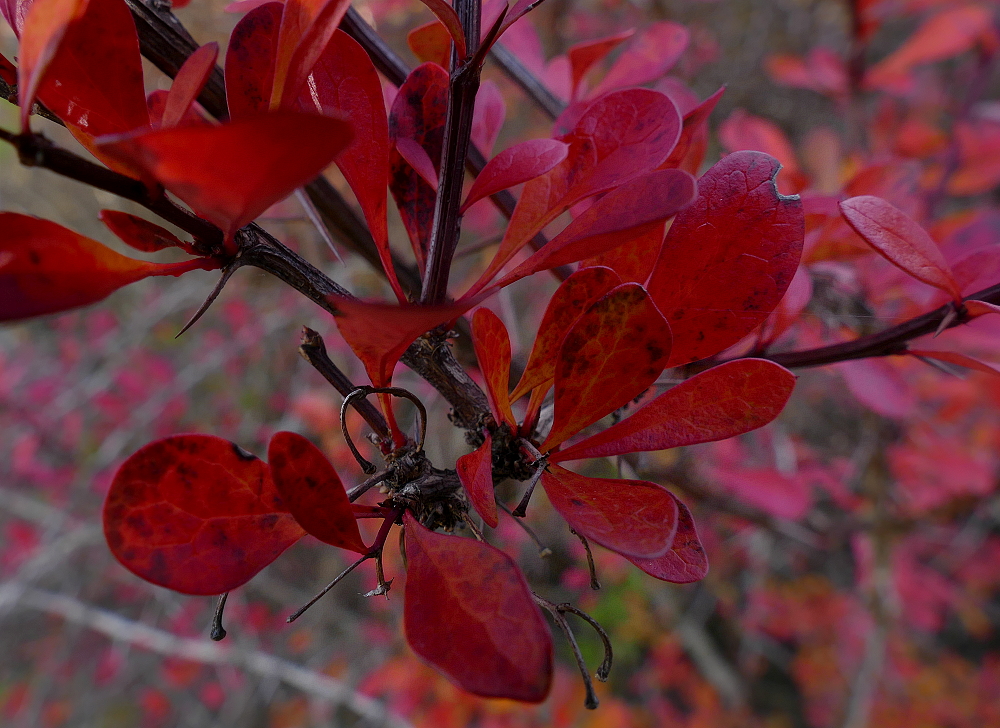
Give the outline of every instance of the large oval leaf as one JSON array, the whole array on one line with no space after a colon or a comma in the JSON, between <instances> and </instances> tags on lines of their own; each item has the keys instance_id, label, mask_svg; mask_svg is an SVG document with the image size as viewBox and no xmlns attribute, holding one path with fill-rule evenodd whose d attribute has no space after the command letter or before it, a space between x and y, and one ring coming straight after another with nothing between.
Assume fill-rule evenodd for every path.
<instances>
[{"instance_id":1,"label":"large oval leaf","mask_svg":"<svg viewBox=\"0 0 1000 728\"><path fill-rule=\"evenodd\" d=\"M104 530L111 551L126 568L147 581L187 594L200 595L220 594L241 586L305 534L282 503L266 464L227 440L209 435L179 435L150 443L128 458L116 473L104 505Z\"/></svg>"}]
</instances>

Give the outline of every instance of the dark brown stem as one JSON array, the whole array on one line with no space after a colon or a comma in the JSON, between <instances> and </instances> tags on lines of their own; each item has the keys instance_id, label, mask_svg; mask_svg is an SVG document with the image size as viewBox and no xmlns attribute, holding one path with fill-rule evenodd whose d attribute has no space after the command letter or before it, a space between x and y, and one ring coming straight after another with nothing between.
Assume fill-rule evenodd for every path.
<instances>
[{"instance_id":1,"label":"dark brown stem","mask_svg":"<svg viewBox=\"0 0 1000 728\"><path fill-rule=\"evenodd\" d=\"M214 641L221 641L227 636L227 632L223 626L223 616L226 603L228 598L229 592L225 592L221 596L218 602L213 618L210 634L210 639Z\"/></svg>"},{"instance_id":2,"label":"dark brown stem","mask_svg":"<svg viewBox=\"0 0 1000 728\"><path fill-rule=\"evenodd\" d=\"M365 561L375 556L370 553L363 556L348 567L336 577L307 603L287 618L285 623L292 623L324 596L345 577Z\"/></svg>"},{"instance_id":3,"label":"dark brown stem","mask_svg":"<svg viewBox=\"0 0 1000 728\"><path fill-rule=\"evenodd\" d=\"M585 685L586 694L585 705L587 709L594 710L600 705L587 667L574 634L563 614L563 605L558 605L532 592L533 597L536 602L548 611L565 636L575 657L580 673Z\"/></svg>"},{"instance_id":4,"label":"dark brown stem","mask_svg":"<svg viewBox=\"0 0 1000 728\"><path fill-rule=\"evenodd\" d=\"M596 591L601 589L601 585L596 574L596 567L592 552L587 539L575 530L571 528L571 533L577 536L585 549L590 577L590 588Z\"/></svg>"}]
</instances>

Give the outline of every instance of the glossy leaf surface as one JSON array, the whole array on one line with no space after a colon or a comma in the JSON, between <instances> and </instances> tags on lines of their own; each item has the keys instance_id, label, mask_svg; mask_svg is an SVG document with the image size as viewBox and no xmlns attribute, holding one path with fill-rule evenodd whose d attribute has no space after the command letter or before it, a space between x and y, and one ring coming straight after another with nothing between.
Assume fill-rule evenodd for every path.
<instances>
[{"instance_id":1,"label":"glossy leaf surface","mask_svg":"<svg viewBox=\"0 0 1000 728\"><path fill-rule=\"evenodd\" d=\"M311 535L328 544L363 554L369 552L361 537L351 504L339 476L324 454L303 436L290 432L279 432L272 437L268 450L268 462L274 484L285 506L302 528Z\"/></svg>"},{"instance_id":2,"label":"glossy leaf surface","mask_svg":"<svg viewBox=\"0 0 1000 728\"><path fill-rule=\"evenodd\" d=\"M509 382L511 358L511 346L507 330L500 318L492 311L486 308L480 308L474 314L472 320L472 337L478 363L487 385L487 393L492 413L498 423L505 422L513 428L516 424L511 408L509 393Z\"/></svg>"},{"instance_id":3,"label":"glossy leaf surface","mask_svg":"<svg viewBox=\"0 0 1000 728\"><path fill-rule=\"evenodd\" d=\"M553 506L577 533L611 550L627 556L651 558L663 555L674 541L678 518L677 500L667 491L657 484L637 480L594 478L583 476L553 465L542 474L541 482Z\"/></svg>"},{"instance_id":4,"label":"glossy leaf surface","mask_svg":"<svg viewBox=\"0 0 1000 728\"><path fill-rule=\"evenodd\" d=\"M551 456L549 462L556 462L664 449L723 439L751 431L767 424L780 414L792 392L795 382L794 374L778 365L762 359L740 359L714 367L677 385L639 409L633 414L603 431Z\"/></svg>"},{"instance_id":5,"label":"glossy leaf surface","mask_svg":"<svg viewBox=\"0 0 1000 728\"><path fill-rule=\"evenodd\" d=\"M464 690L485 697L500 697L529 702L541 702L549 692L552 675L552 642L549 630L519 569L506 554L485 543L429 531L407 513L404 517L407 575L404 604L404 623L407 640L416 653L450 678Z\"/></svg>"},{"instance_id":6,"label":"glossy leaf surface","mask_svg":"<svg viewBox=\"0 0 1000 728\"><path fill-rule=\"evenodd\" d=\"M475 510L491 528L498 527L498 514L494 492L494 486L492 474L492 439L489 432L485 432L485 440L479 448L458 458L455 467L460 480Z\"/></svg>"},{"instance_id":7,"label":"glossy leaf surface","mask_svg":"<svg viewBox=\"0 0 1000 728\"><path fill-rule=\"evenodd\" d=\"M686 505L677 500L679 514L676 532L672 546L665 554L654 559L639 558L626 556L628 560L648 574L664 581L682 584L696 582L706 577L709 569L707 556L698 536L692 515Z\"/></svg>"},{"instance_id":8,"label":"glossy leaf surface","mask_svg":"<svg viewBox=\"0 0 1000 728\"><path fill-rule=\"evenodd\" d=\"M248 12L235 27L230 37L225 63L225 74L227 101L231 119L238 119L249 114L265 111L269 108L274 74L274 59L277 52L278 37L283 5L277 2L269 2Z\"/></svg>"},{"instance_id":9,"label":"glossy leaf surface","mask_svg":"<svg viewBox=\"0 0 1000 728\"><path fill-rule=\"evenodd\" d=\"M549 139L537 139L526 141L508 148L491 159L477 177L468 194L462 207L463 211L479 200L500 191L522 183L546 173L566 158L568 151L567 145L557 140Z\"/></svg>"},{"instance_id":10,"label":"glossy leaf surface","mask_svg":"<svg viewBox=\"0 0 1000 728\"><path fill-rule=\"evenodd\" d=\"M850 198L840 203L841 212L851 227L880 254L896 266L918 280L947 292L957 301L961 301L961 292L940 250L927 232L913 219L884 199L869 195Z\"/></svg>"},{"instance_id":11,"label":"glossy leaf surface","mask_svg":"<svg viewBox=\"0 0 1000 728\"><path fill-rule=\"evenodd\" d=\"M246 583L305 533L283 505L265 463L227 440L207 435L180 435L150 443L128 458L115 475L104 506L104 531L113 555L127 568L145 580L187 594L205 595L222 594Z\"/></svg>"},{"instance_id":12,"label":"glossy leaf surface","mask_svg":"<svg viewBox=\"0 0 1000 728\"><path fill-rule=\"evenodd\" d=\"M99 217L103 223L118 237L129 246L142 252L152 253L171 247L179 247L190 253L190 246L179 239L169 231L143 218L123 212L111 210L100 210Z\"/></svg>"},{"instance_id":13,"label":"glossy leaf surface","mask_svg":"<svg viewBox=\"0 0 1000 728\"><path fill-rule=\"evenodd\" d=\"M223 229L228 237L299 187L316 177L351 140L350 125L338 119L297 112L280 111L245 117L221 126L176 128L102 139L99 148L143 178L158 182L188 204L199 214Z\"/></svg>"},{"instance_id":14,"label":"glossy leaf surface","mask_svg":"<svg viewBox=\"0 0 1000 728\"><path fill-rule=\"evenodd\" d=\"M574 322L561 343L554 375L555 393L553 427L540 450L550 450L574 434L624 405L644 391L657 379L670 355L671 345L670 328L644 289L635 283L626 283L614 289L599 300Z\"/></svg>"},{"instance_id":15,"label":"glossy leaf surface","mask_svg":"<svg viewBox=\"0 0 1000 728\"><path fill-rule=\"evenodd\" d=\"M16 213L0 212L0 321L15 320L62 311L100 301L119 288L150 276L177 275L197 268L216 269L218 264L210 260L199 259L170 264L159 264L127 258L98 242L52 222Z\"/></svg>"},{"instance_id":16,"label":"glossy leaf surface","mask_svg":"<svg viewBox=\"0 0 1000 728\"><path fill-rule=\"evenodd\" d=\"M170 88L160 126L166 128L176 126L180 123L197 98L215 66L219 48L217 42L211 42L200 47L188 57L177 74Z\"/></svg>"},{"instance_id":17,"label":"glossy leaf surface","mask_svg":"<svg viewBox=\"0 0 1000 728\"><path fill-rule=\"evenodd\" d=\"M736 152L722 159L698 181L698 200L677 215L666 237L661 254L648 282L649 293L669 323L675 340L668 366L675 366L712 355L733 344L759 325L779 302L798 267L803 242L804 218L799 198L779 196L773 180L780 167L775 159L757 152Z\"/></svg>"}]
</instances>

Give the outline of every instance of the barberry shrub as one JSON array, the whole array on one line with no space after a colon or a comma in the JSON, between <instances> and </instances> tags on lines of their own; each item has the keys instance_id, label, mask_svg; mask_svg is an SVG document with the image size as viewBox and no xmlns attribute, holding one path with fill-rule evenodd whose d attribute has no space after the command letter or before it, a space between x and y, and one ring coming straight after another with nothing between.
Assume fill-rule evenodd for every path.
<instances>
[{"instance_id":1,"label":"barberry shrub","mask_svg":"<svg viewBox=\"0 0 1000 728\"><path fill-rule=\"evenodd\" d=\"M588 475L587 461L725 440L764 427L782 412L796 383L790 368L906 353L973 369L991 368L964 353L907 349L907 340L997 311L995 293L975 274L996 256L950 262L916 216L889 201L892 177L878 168L833 194L797 196L810 182L800 170L779 171L790 153L765 124L734 114L721 135L730 153L705 170L709 117L722 91L701 100L676 83L658 83L680 57L689 35L677 24L659 23L633 39L625 33L571 47L555 92L499 51L506 34L523 33L536 2L425 1L437 20L411 31L409 45L422 64L410 70L344 0L253 3L233 30L219 74L219 47L189 43L171 14L152 4L119 0L7 0L0 8L19 40L16 63L0 57L0 77L20 108L20 130L0 130L25 165L43 167L138 203L185 233L189 241L143 218L105 209L99 217L123 243L146 254L177 247L187 259L163 264L130 258L53 222L13 212L0 212L0 320L18 320L89 305L142 278L221 270L220 282L188 326L198 320L239 267L252 266L272 274L327 311L369 378L358 386L329 358L321 336L306 328L300 351L343 397L344 437L367 478L346 488L336 468L310 440L289 431L272 435L265 462L231 441L206 434L177 434L147 444L124 461L115 474L104 508L104 532L114 557L138 577L188 595L222 595L212 637L221 638L224 600L306 534L359 557L316 598L367 559L376 561L377 581L368 596L389 594L381 552L397 527L405 559L404 630L412 650L470 694L537 702L549 695L554 645L542 609L564 633L581 667L589 708L598 705L589 674L564 615L573 613L595 628L606 645L598 679L611 670L612 648L601 625L576 607L539 595L492 534L502 518L527 519L537 485L583 545L600 544L656 579L682 584L704 579L709 565L690 508L659 482ZM913 281L940 291L918 316L882 334L817 348L771 354L771 347L798 321L811 296L807 268L862 240ZM253 222L291 194L382 273L394 302L361 300ZM553 137L520 141L491 156L503 115L502 101L479 75L494 57L554 115ZM514 355L506 323L489 306L495 295L529 276L558 280L528 350L518 353L519 380L510 382ZM471 448L451 469L435 467L423 447L434 434L421 399L392 383L400 361L438 390ZM459 261L461 222L488 203L509 219L478 265ZM818 56L774 62L776 75L840 96L847 86L826 84ZM38 132L40 115L65 126L97 162L58 147ZM897 84L918 61L908 58L872 70L868 83ZM374 453L361 453L345 425L352 406L369 426ZM141 53L174 79L168 91L145 92ZM357 202L360 218L321 173L335 164ZM448 345L457 333L470 341L477 367L462 367ZM399 400L409 400L419 413L413 432L400 425ZM390 242L389 193L406 237ZM628 43L597 83L592 72L622 43ZM370 545L357 525L361 518L382 523ZM525 484L510 503L496 488L510 480Z\"/></svg>"}]
</instances>

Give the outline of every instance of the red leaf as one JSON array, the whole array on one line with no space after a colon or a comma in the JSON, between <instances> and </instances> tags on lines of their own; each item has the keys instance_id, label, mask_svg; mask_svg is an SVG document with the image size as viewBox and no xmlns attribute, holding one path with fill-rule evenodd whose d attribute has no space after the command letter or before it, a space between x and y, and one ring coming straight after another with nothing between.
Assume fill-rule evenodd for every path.
<instances>
[{"instance_id":1,"label":"red leaf","mask_svg":"<svg viewBox=\"0 0 1000 728\"><path fill-rule=\"evenodd\" d=\"M594 64L602 60L615 48L635 33L635 29L630 29L621 33L597 40L580 43L569 48L566 54L570 63L571 75L571 97L576 100L580 83L587 72Z\"/></svg>"},{"instance_id":2,"label":"red leaf","mask_svg":"<svg viewBox=\"0 0 1000 728\"><path fill-rule=\"evenodd\" d=\"M484 80L480 86L474 111L473 122L471 137L472 141L483 154L487 156L491 154L504 122L506 110L504 99L497 85L492 80Z\"/></svg>"},{"instance_id":3,"label":"red leaf","mask_svg":"<svg viewBox=\"0 0 1000 728\"><path fill-rule=\"evenodd\" d=\"M43 78L58 50L60 44L70 25L82 17L87 8L88 0L34 0L28 10L21 33L18 55L19 67L18 102L21 108L21 123L23 132L29 131L29 116Z\"/></svg>"},{"instance_id":4,"label":"red leaf","mask_svg":"<svg viewBox=\"0 0 1000 728\"><path fill-rule=\"evenodd\" d=\"M601 267L591 267L576 271L563 282L552 296L541 321L527 365L517 386L510 396L513 402L529 391L544 384L551 382L555 375L557 356L561 342L572 325L588 308L623 282L613 270Z\"/></svg>"},{"instance_id":5,"label":"red leaf","mask_svg":"<svg viewBox=\"0 0 1000 728\"><path fill-rule=\"evenodd\" d=\"M484 444L472 452L459 457L456 463L456 470L460 480L468 495L471 503L476 511L491 528L498 527L498 517L492 473L492 439L489 432L485 432Z\"/></svg>"},{"instance_id":6,"label":"red leaf","mask_svg":"<svg viewBox=\"0 0 1000 728\"><path fill-rule=\"evenodd\" d=\"M634 414L603 431L551 456L550 462L609 456L633 452L652 451L724 439L751 431L767 424L782 411L794 387L795 375L778 365L762 359L740 359L714 367L677 385L639 409Z\"/></svg>"},{"instance_id":7,"label":"red leaf","mask_svg":"<svg viewBox=\"0 0 1000 728\"><path fill-rule=\"evenodd\" d=\"M437 171L434 164L422 146L414 140L404 137L400 137L395 140L395 149L410 167L436 192L438 187Z\"/></svg>"},{"instance_id":8,"label":"red leaf","mask_svg":"<svg viewBox=\"0 0 1000 728\"><path fill-rule=\"evenodd\" d=\"M104 506L104 531L113 555L127 568L145 580L187 594L204 595L221 594L244 584L305 534L283 505L265 463L227 440L207 435L179 435L150 443L128 458L115 475Z\"/></svg>"},{"instance_id":9,"label":"red leaf","mask_svg":"<svg viewBox=\"0 0 1000 728\"><path fill-rule=\"evenodd\" d=\"M395 141L400 138L412 139L422 146L437 171L440 165L445 121L448 106L449 76L443 68L432 63L425 63L413 70L401 87L393 103L389 118L390 150L390 188L420 266L422 267L433 218L436 191L416 173L395 148Z\"/></svg>"},{"instance_id":10,"label":"red leaf","mask_svg":"<svg viewBox=\"0 0 1000 728\"><path fill-rule=\"evenodd\" d=\"M222 228L230 240L235 231L252 221L269 207L318 175L351 140L350 125L338 119L290 111L280 111L245 117L221 126L205 127L186 127L142 132L125 136L102 138L98 146L101 151L132 169L137 176L157 181L188 204L200 215Z\"/></svg>"},{"instance_id":11,"label":"red leaf","mask_svg":"<svg viewBox=\"0 0 1000 728\"><path fill-rule=\"evenodd\" d=\"M955 352L923 350L919 350L909 349L906 354L919 357L924 357L941 361L978 371L994 375L1000 375L1000 371L996 367L966 355Z\"/></svg>"},{"instance_id":12,"label":"red leaf","mask_svg":"<svg viewBox=\"0 0 1000 728\"><path fill-rule=\"evenodd\" d=\"M648 26L634 39L616 61L604 78L590 93L593 98L613 90L624 87L638 86L658 79L672 68L687 47L690 35L688 29L680 24L668 21L661 21Z\"/></svg>"},{"instance_id":13,"label":"red leaf","mask_svg":"<svg viewBox=\"0 0 1000 728\"><path fill-rule=\"evenodd\" d=\"M583 267L609 267L618 274L622 282L634 282L645 284L659 255L666 229L666 222L651 227L647 232L629 240L628 245L621 245L584 260L579 264Z\"/></svg>"},{"instance_id":14,"label":"red leaf","mask_svg":"<svg viewBox=\"0 0 1000 728\"><path fill-rule=\"evenodd\" d=\"M177 74L170 88L160 126L166 128L177 126L194 103L215 67L215 63L218 56L218 44L214 41L200 47L188 57Z\"/></svg>"},{"instance_id":15,"label":"red leaf","mask_svg":"<svg viewBox=\"0 0 1000 728\"><path fill-rule=\"evenodd\" d=\"M761 323L779 302L796 271L801 254L804 231L804 218L799 198L780 196L773 181L780 165L774 159L758 152L737 152L722 159L698 181L699 199L676 216L648 284L649 293L670 324L675 342L668 366L676 366L709 356L731 346Z\"/></svg>"},{"instance_id":16,"label":"red leaf","mask_svg":"<svg viewBox=\"0 0 1000 728\"><path fill-rule=\"evenodd\" d=\"M110 230L126 244L139 251L150 253L159 251L169 247L179 247L190 253L190 244L183 242L167 230L147 220L127 213L105 209L100 211L99 217Z\"/></svg>"},{"instance_id":17,"label":"red leaf","mask_svg":"<svg viewBox=\"0 0 1000 728\"><path fill-rule=\"evenodd\" d=\"M766 60L767 71L776 82L789 86L810 89L820 93L842 98L849 90L849 77L846 65L839 55L828 48L816 47L811 50L805 58L788 55L771 55Z\"/></svg>"},{"instance_id":18,"label":"red leaf","mask_svg":"<svg viewBox=\"0 0 1000 728\"><path fill-rule=\"evenodd\" d=\"M701 580L707 575L709 567L707 557L698 536L690 510L678 500L678 519L676 533L672 546L664 555L654 559L635 558L626 556L628 560L648 574L658 579L674 583L691 583Z\"/></svg>"},{"instance_id":19,"label":"red leaf","mask_svg":"<svg viewBox=\"0 0 1000 728\"><path fill-rule=\"evenodd\" d=\"M358 200L378 250L383 267L400 302L405 302L406 298L396 276L389 244L387 224L387 208L389 173L389 145L388 124L379 76L370 58L359 43L342 31L336 31L314 66L298 103L303 110L312 110L349 119L354 133L353 139L335 161Z\"/></svg>"},{"instance_id":20,"label":"red leaf","mask_svg":"<svg viewBox=\"0 0 1000 728\"><path fill-rule=\"evenodd\" d=\"M406 512L404 519L407 566L404 612L404 623L407 639L414 651L468 692L485 697L500 697L529 702L540 702L548 695L552 674L552 642L550 632L520 571L507 555L488 544L429 531Z\"/></svg>"},{"instance_id":21,"label":"red leaf","mask_svg":"<svg viewBox=\"0 0 1000 728\"><path fill-rule=\"evenodd\" d=\"M568 146L560 141L549 139L536 139L526 141L508 148L491 159L477 177L462 207L462 213L479 200L500 191L535 178L547 172L565 159L568 152Z\"/></svg>"},{"instance_id":22,"label":"red leaf","mask_svg":"<svg viewBox=\"0 0 1000 728\"><path fill-rule=\"evenodd\" d=\"M670 356L671 334L669 327L644 289L633 282L619 286L592 305L571 327L561 344L555 371L554 425L540 450L550 450L580 430L623 406L650 386L658 378Z\"/></svg>"},{"instance_id":23,"label":"red leaf","mask_svg":"<svg viewBox=\"0 0 1000 728\"><path fill-rule=\"evenodd\" d=\"M269 2L250 11L235 27L230 37L225 60L225 74L227 101L231 119L238 119L249 114L265 111L269 108L274 74L274 60L277 53L278 36L283 5L277 2Z\"/></svg>"},{"instance_id":24,"label":"red leaf","mask_svg":"<svg viewBox=\"0 0 1000 728\"><path fill-rule=\"evenodd\" d=\"M369 552L361 537L352 507L340 478L326 457L306 438L291 432L279 432L271 439L268 450L268 461L274 483L286 508L305 531L325 543L364 554Z\"/></svg>"},{"instance_id":25,"label":"red leaf","mask_svg":"<svg viewBox=\"0 0 1000 728\"><path fill-rule=\"evenodd\" d=\"M11 86L15 86L18 82L16 66L0 53L0 78L6 83Z\"/></svg>"},{"instance_id":26,"label":"red leaf","mask_svg":"<svg viewBox=\"0 0 1000 728\"><path fill-rule=\"evenodd\" d=\"M165 90L155 90L148 95L146 100L150 126L154 128L162 127L162 121L169 93ZM193 104L188 107L180 121L176 126L182 125L187 126L195 125L212 126L213 124L200 114L197 107ZM94 142L90 141L88 147L93 152L100 153L95 149L91 149ZM105 160L110 164L116 164L111 160ZM83 144L88 145L85 138Z\"/></svg>"},{"instance_id":27,"label":"red leaf","mask_svg":"<svg viewBox=\"0 0 1000 728\"><path fill-rule=\"evenodd\" d=\"M541 482L553 506L578 534L613 551L632 557L654 558L663 555L674 541L678 517L677 500L660 485L645 481L586 477L556 466L550 466L541 477Z\"/></svg>"},{"instance_id":28,"label":"red leaf","mask_svg":"<svg viewBox=\"0 0 1000 728\"><path fill-rule=\"evenodd\" d=\"M917 407L917 398L910 383L902 376L897 367L880 358L837 362L835 370L843 377L848 388L857 400L874 411L887 417L900 418L909 417Z\"/></svg>"},{"instance_id":29,"label":"red leaf","mask_svg":"<svg viewBox=\"0 0 1000 728\"><path fill-rule=\"evenodd\" d=\"M466 41L462 25L454 8L444 0L420 0L423 4L431 10L447 30L455 44L456 52L459 62L463 61L467 54Z\"/></svg>"},{"instance_id":30,"label":"red leaf","mask_svg":"<svg viewBox=\"0 0 1000 728\"><path fill-rule=\"evenodd\" d=\"M450 64L452 40L447 28L440 22L436 20L413 29L407 35L407 42L410 49L421 63L432 62L446 69Z\"/></svg>"},{"instance_id":31,"label":"red leaf","mask_svg":"<svg viewBox=\"0 0 1000 728\"><path fill-rule=\"evenodd\" d=\"M1000 306L986 302L977 300L968 300L963 303L970 318L976 318L983 315L994 313L1000 313Z\"/></svg>"},{"instance_id":32,"label":"red leaf","mask_svg":"<svg viewBox=\"0 0 1000 728\"><path fill-rule=\"evenodd\" d=\"M868 195L851 198L840 203L840 210L850 226L879 253L896 266L914 278L949 293L958 304L962 299L961 292L938 246L917 222L882 198Z\"/></svg>"},{"instance_id":33,"label":"red leaf","mask_svg":"<svg viewBox=\"0 0 1000 728\"><path fill-rule=\"evenodd\" d=\"M127 6L119 0L90 0L83 16L68 28L38 90L38 97L46 106L64 121L90 137L113 133L124 133L149 126L145 97L141 60L134 22Z\"/></svg>"},{"instance_id":34,"label":"red leaf","mask_svg":"<svg viewBox=\"0 0 1000 728\"><path fill-rule=\"evenodd\" d=\"M632 242L662 227L662 223L693 202L698 194L695 179L686 172L674 169L651 172L624 184L605 195L575 219L558 235L496 284L497 289L531 274L582 260Z\"/></svg>"},{"instance_id":35,"label":"red leaf","mask_svg":"<svg viewBox=\"0 0 1000 728\"><path fill-rule=\"evenodd\" d=\"M485 308L480 308L474 313L472 321L472 337L477 359L487 385L487 392L493 417L499 423L506 423L516 429L516 422L512 413L509 392L509 381L511 358L511 348L508 333L503 323L495 313Z\"/></svg>"},{"instance_id":36,"label":"red leaf","mask_svg":"<svg viewBox=\"0 0 1000 728\"><path fill-rule=\"evenodd\" d=\"M719 134L720 140L727 151L755 150L763 152L776 158L782 166L782 174L779 180L779 192L791 194L798 192L807 186L809 181L799 167L795 152L788 138L778 125L767 119L752 115L741 109L737 109L720 125Z\"/></svg>"},{"instance_id":37,"label":"red leaf","mask_svg":"<svg viewBox=\"0 0 1000 728\"><path fill-rule=\"evenodd\" d=\"M119 288L150 276L171 275L176 276L193 269L213 269L219 266L214 260L198 259L169 264L158 264L125 257L96 241L49 221L15 213L1 212L0 217L0 321L14 320L62 311L100 301Z\"/></svg>"},{"instance_id":38,"label":"red leaf","mask_svg":"<svg viewBox=\"0 0 1000 728\"><path fill-rule=\"evenodd\" d=\"M273 85L270 100L270 109L289 108L300 93L312 69L333 35L350 5L350 0L287 0L284 4L275 55Z\"/></svg>"},{"instance_id":39,"label":"red leaf","mask_svg":"<svg viewBox=\"0 0 1000 728\"><path fill-rule=\"evenodd\" d=\"M675 147L661 168L679 168L695 175L701 167L707 145L708 131L708 119L724 92L725 88L721 88L696 107L684 115L682 131Z\"/></svg>"}]
</instances>

